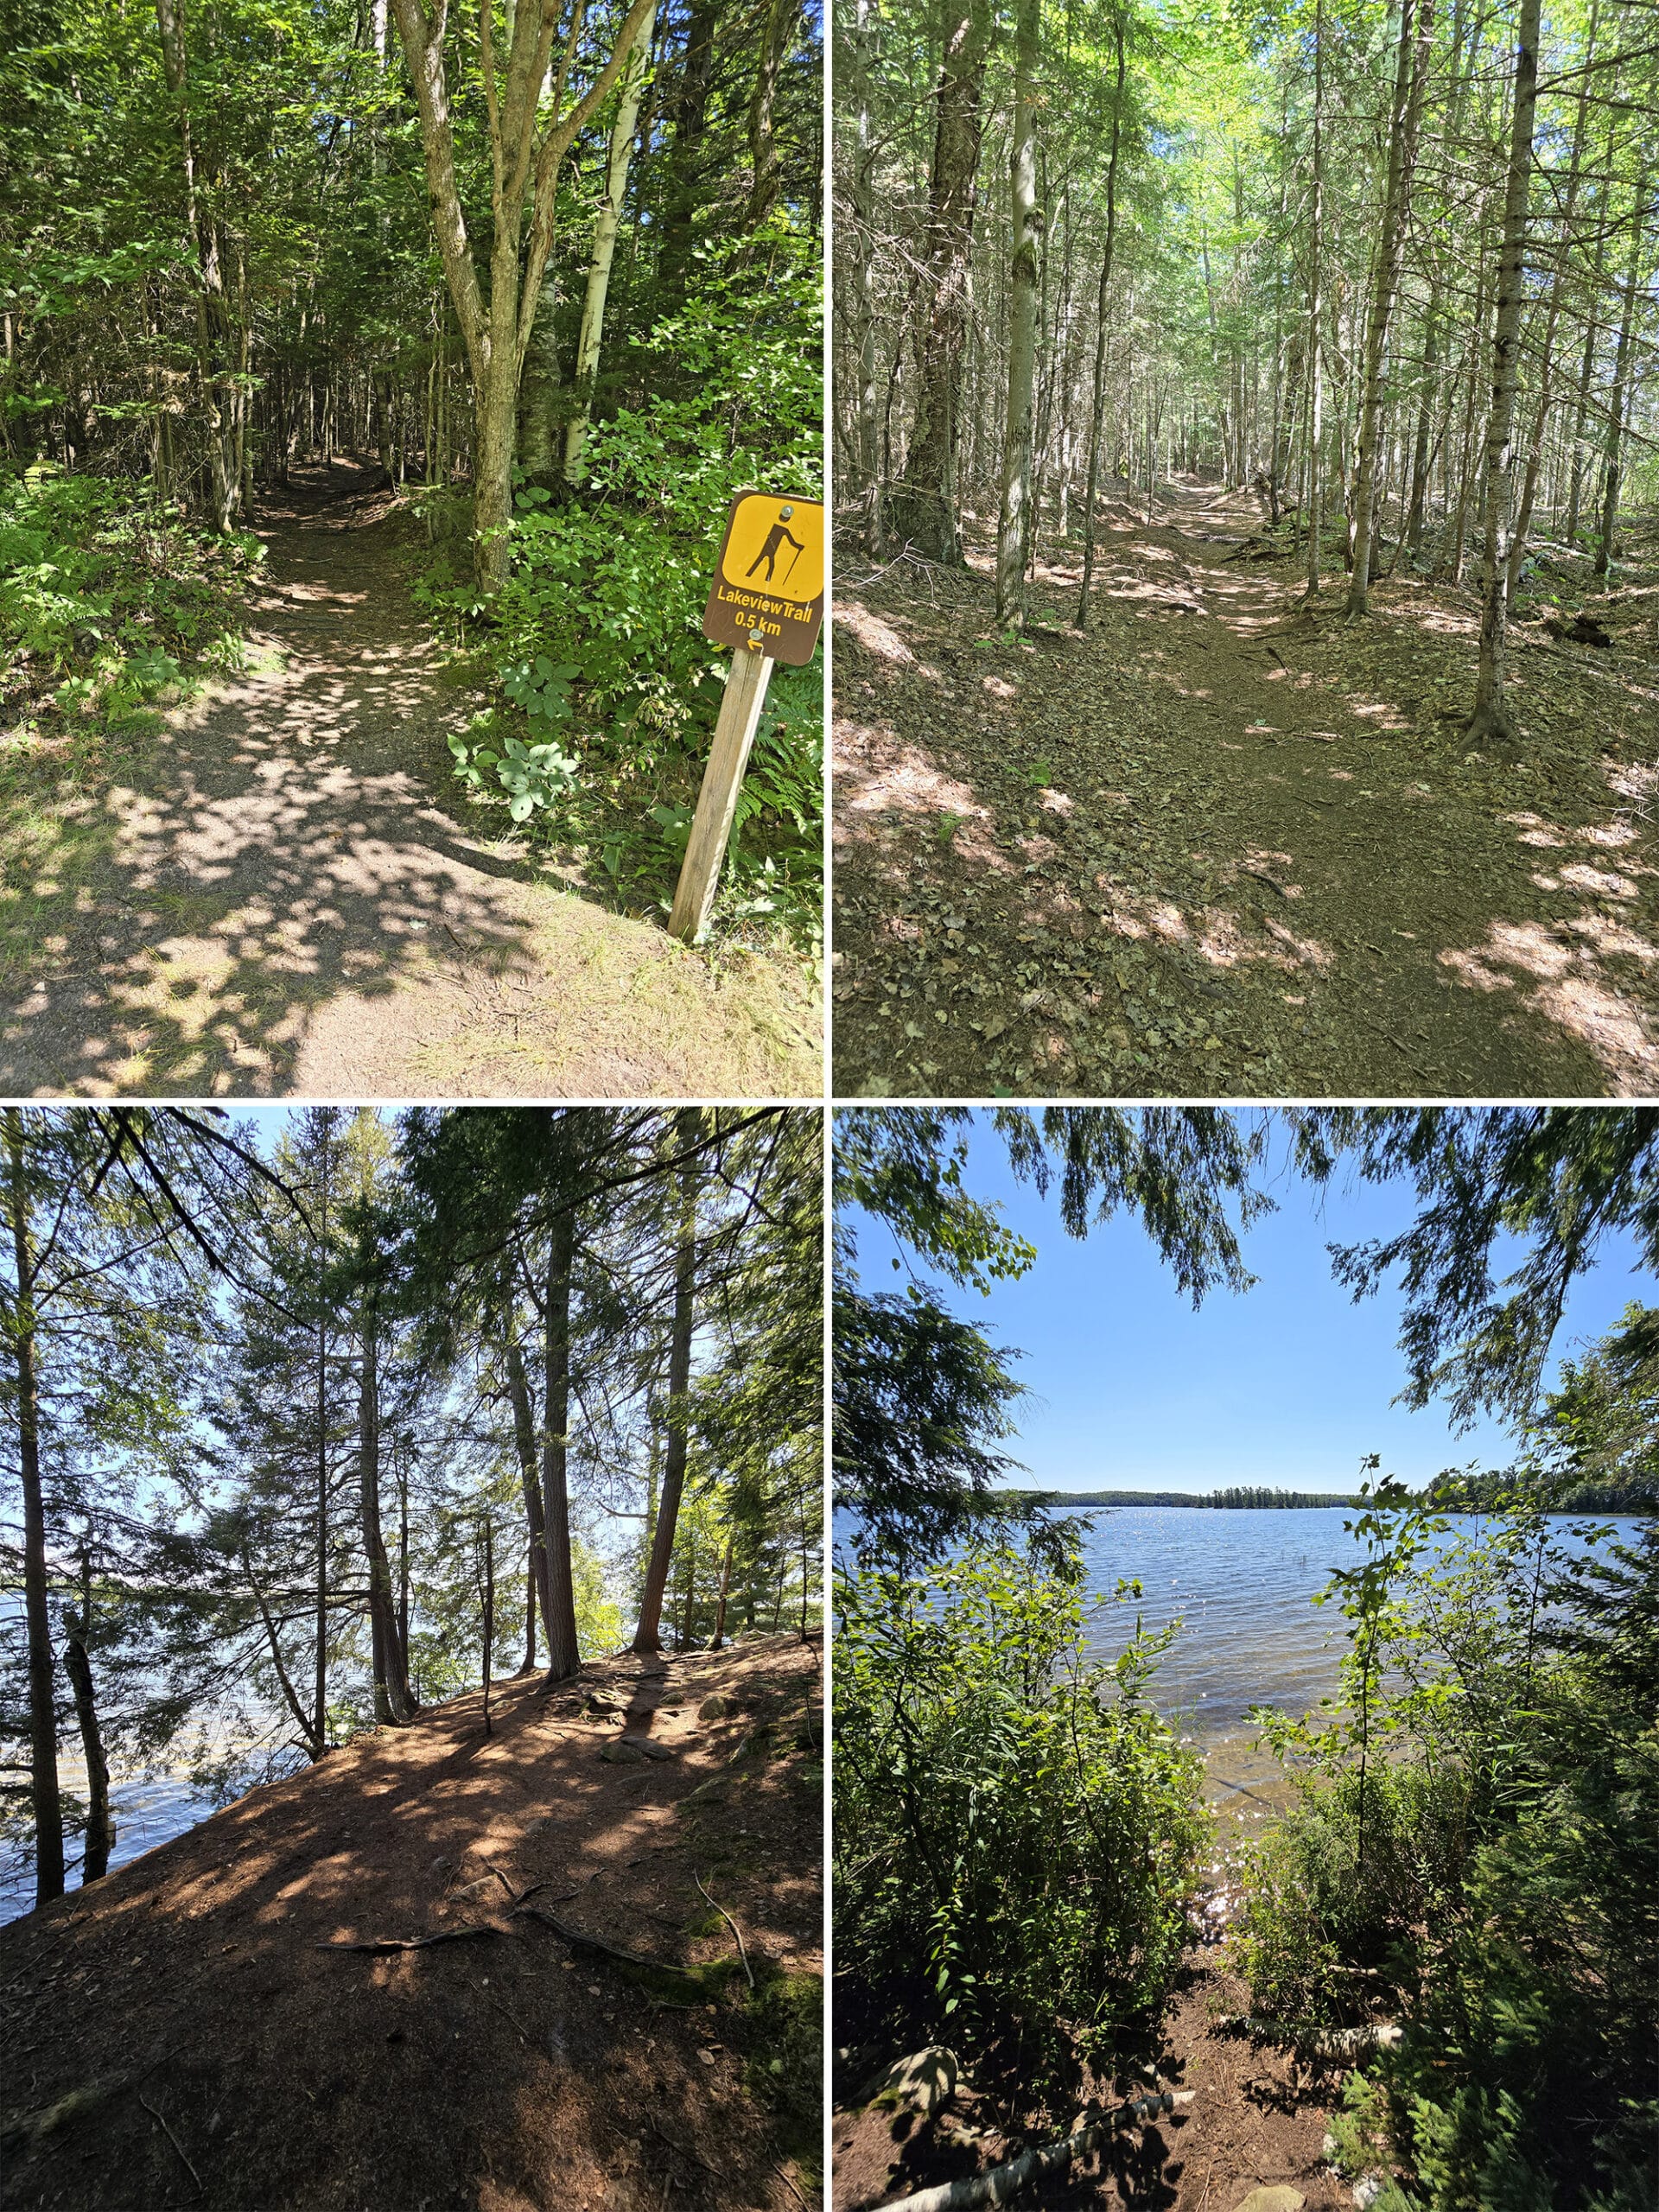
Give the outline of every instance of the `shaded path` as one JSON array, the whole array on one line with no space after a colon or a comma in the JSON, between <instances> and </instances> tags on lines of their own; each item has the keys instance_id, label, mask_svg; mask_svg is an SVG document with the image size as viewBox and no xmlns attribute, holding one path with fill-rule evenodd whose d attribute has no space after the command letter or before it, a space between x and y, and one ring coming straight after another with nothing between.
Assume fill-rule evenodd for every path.
<instances>
[{"instance_id":1,"label":"shaded path","mask_svg":"<svg viewBox=\"0 0 1659 2212\"><path fill-rule=\"evenodd\" d=\"M165 728L108 754L103 786L80 794L8 875L4 985L0 989L0 1092L22 1095L139 1093L403 1096L427 1095L616 1096L817 1092L818 1077L808 989L781 965L736 955L723 978L657 929L586 901L467 823L446 743L479 702L443 677L410 603L390 502L362 472L304 471L288 510L261 518L269 554L245 670L168 714Z\"/></svg>"},{"instance_id":2,"label":"shaded path","mask_svg":"<svg viewBox=\"0 0 1659 2212\"><path fill-rule=\"evenodd\" d=\"M1379 585L1366 622L1343 621L1339 576L1306 612L1293 564L1236 558L1259 518L1255 504L1180 489L1152 528L1120 506L1104 535L1093 631L1072 629L1078 570L1070 549L1038 566L1030 635L998 639L986 555L957 575L902 557L859 588L870 563L844 556L838 614L836 995L836 1089L848 1095L1065 1091L1112 1095L1462 1096L1637 1095L1659 1084L1651 791L1659 777L1659 672L1636 646L1601 654L1518 635L1513 681L1529 754L1516 769L1465 754L1460 728L1472 691L1477 619L1472 594L1402 578Z\"/></svg>"}]
</instances>

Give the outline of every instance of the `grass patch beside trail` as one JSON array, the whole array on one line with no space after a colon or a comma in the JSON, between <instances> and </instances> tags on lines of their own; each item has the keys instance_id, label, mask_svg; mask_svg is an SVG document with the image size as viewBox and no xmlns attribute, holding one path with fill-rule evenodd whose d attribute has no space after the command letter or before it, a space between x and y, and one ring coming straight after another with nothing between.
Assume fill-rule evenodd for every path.
<instances>
[{"instance_id":1,"label":"grass patch beside trail","mask_svg":"<svg viewBox=\"0 0 1659 2212\"><path fill-rule=\"evenodd\" d=\"M556 1085L574 1059L613 1058L641 1095L669 1096L701 1089L711 1095L797 1096L817 1093L821 1081L817 971L782 945L764 950L728 944L713 957L690 954L659 932L645 936L637 921L561 893L549 892L546 922L530 934L524 950L557 983L556 990L490 1003L453 1033L413 1051L410 1065L434 1089L443 1090L493 1068L521 1089Z\"/></svg>"}]
</instances>

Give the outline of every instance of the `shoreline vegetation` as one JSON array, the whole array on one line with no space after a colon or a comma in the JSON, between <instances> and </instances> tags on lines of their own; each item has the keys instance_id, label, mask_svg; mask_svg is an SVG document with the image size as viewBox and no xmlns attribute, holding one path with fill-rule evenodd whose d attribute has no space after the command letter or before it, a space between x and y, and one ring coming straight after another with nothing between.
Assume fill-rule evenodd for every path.
<instances>
[{"instance_id":1,"label":"shoreline vegetation","mask_svg":"<svg viewBox=\"0 0 1659 2212\"><path fill-rule=\"evenodd\" d=\"M836 1504L855 1532L836 1560L834 1904L836 2202L842 2211L991 2201L1033 2150L1074 2208L1136 2202L1263 2212L1356 2202L1373 2212L1651 2212L1659 2113L1650 2063L1659 2021L1659 1523L1562 1527L1560 1503L1583 1487L1649 1494L1659 1438L1659 1313L1641 1306L1553 1374L1545 1363L1570 1281L1620 1210L1649 1203L1656 1130L1642 1116L1402 1109L1322 1126L1387 1136L1418 1163L1419 1222L1390 1247L1336 1254L1338 1276L1389 1283L1388 1262L1422 1238L1403 1335L1416 1389L1507 1417L1521 1447L1514 1467L1462 1472L1414 1493L1363 1461L1350 1556L1313 1599L1340 1618L1338 1688L1302 1717L1259 1706L1249 1716L1277 1769L1243 1821L1217 1800L1219 1777L1158 1710L1157 1675L1182 1634L1179 1621L1147 1629L1139 1583L1084 1561L1081 1522L1000 1489L1019 1391L1006 1352L918 1278L899 1296L865 1293L857 1272L860 1231L871 1217L958 1287L1027 1271L1035 1250L968 1188L969 1147L943 1114L869 1109L840 1117L836 1166ZM1062 1224L1079 1238L1117 1205L1133 1205L1178 1276L1203 1233L1211 1284L1250 1285L1212 1210L1222 1173L1247 1211L1256 1154L1228 1150L1234 1117L1204 1109L1122 1114L1103 1108L979 1115L1033 1181L1060 1185ZM1096 1604L1134 1620L1123 1651L1104 1662L1084 1644ZM1516 1273L1495 1284L1487 1262L1500 1229L1525 1240ZM1506 1290L1551 1280L1549 1305Z\"/></svg>"}]
</instances>

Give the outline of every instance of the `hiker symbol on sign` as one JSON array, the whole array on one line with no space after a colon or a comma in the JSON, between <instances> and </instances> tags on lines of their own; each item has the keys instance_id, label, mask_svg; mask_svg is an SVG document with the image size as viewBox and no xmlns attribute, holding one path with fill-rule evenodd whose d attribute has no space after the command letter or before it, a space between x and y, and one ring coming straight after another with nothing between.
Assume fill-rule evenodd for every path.
<instances>
[{"instance_id":1,"label":"hiker symbol on sign","mask_svg":"<svg viewBox=\"0 0 1659 2212\"><path fill-rule=\"evenodd\" d=\"M804 548L804 544L793 537L786 526L793 511L791 506L784 506L746 573L746 578L752 578L764 560L766 564L765 582L770 585L773 581L777 559L785 543L794 548L794 557L785 573L785 582Z\"/></svg>"}]
</instances>

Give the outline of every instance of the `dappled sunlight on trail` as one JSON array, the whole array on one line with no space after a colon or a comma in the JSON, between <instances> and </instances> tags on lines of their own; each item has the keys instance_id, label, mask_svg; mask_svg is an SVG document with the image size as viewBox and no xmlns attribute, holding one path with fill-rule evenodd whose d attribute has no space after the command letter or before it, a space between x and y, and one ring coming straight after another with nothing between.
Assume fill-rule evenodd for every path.
<instances>
[{"instance_id":1,"label":"dappled sunlight on trail","mask_svg":"<svg viewBox=\"0 0 1659 2212\"><path fill-rule=\"evenodd\" d=\"M1110 506L1089 633L1073 627L1080 566L1068 550L1046 549L1023 636L995 634L986 552L972 546L965 571L925 570L912 556L877 573L847 556L838 685L836 1085L871 1095L1037 1090L1113 1095L1624 1096L1652 1088L1659 1062L1650 771L1659 727L1634 661L1581 670L1570 653L1535 654L1518 631L1514 693L1529 738L1518 767L1468 753L1461 731L1472 685L1475 621L1465 595L1415 579L1378 582L1367 621L1344 623L1334 586L1309 607L1285 562L1240 563L1252 517L1194 486L1175 486L1150 527Z\"/></svg>"},{"instance_id":2,"label":"dappled sunlight on trail","mask_svg":"<svg viewBox=\"0 0 1659 2212\"><path fill-rule=\"evenodd\" d=\"M270 575L257 596L245 670L213 683L111 762L108 783L79 797L54 843L14 837L0 915L0 953L10 981L0 996L0 1090L26 1095L167 1092L404 1096L463 1088L518 1095L650 1095L812 1089L810 1007L772 976L755 974L759 1019L657 926L605 909L467 825L453 791L448 741L480 702L444 676L410 603L389 502L345 469L296 493L294 509L269 523Z\"/></svg>"}]
</instances>

